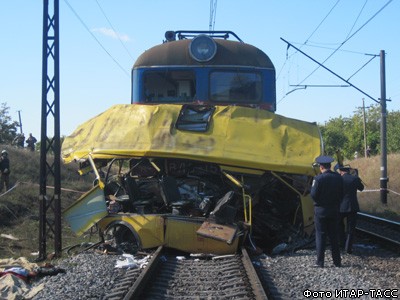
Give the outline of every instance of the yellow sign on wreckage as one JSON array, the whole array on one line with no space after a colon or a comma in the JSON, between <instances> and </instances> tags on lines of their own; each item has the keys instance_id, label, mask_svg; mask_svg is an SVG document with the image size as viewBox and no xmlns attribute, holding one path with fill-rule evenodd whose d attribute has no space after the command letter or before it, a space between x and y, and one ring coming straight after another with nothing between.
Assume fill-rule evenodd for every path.
<instances>
[{"instance_id":1,"label":"yellow sign on wreckage","mask_svg":"<svg viewBox=\"0 0 400 300\"><path fill-rule=\"evenodd\" d=\"M93 159L111 159L117 157L162 157L188 159L219 164L221 166L241 168L264 171L273 171L314 176L315 172L312 166L314 159L321 154L321 142L319 130L317 124L289 118L264 110L237 106L216 106L207 130L203 132L186 131L177 129L175 125L183 105L168 104L156 105L134 104L116 105L79 126L63 143L62 152L62 157L65 163L87 159L90 153Z\"/></svg>"}]
</instances>

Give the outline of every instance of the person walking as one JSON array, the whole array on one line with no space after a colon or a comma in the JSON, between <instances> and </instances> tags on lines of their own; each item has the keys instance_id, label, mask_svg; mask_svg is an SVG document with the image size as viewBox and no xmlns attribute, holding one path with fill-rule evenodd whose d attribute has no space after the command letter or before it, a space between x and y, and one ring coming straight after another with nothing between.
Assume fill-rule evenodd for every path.
<instances>
[{"instance_id":1,"label":"person walking","mask_svg":"<svg viewBox=\"0 0 400 300\"><path fill-rule=\"evenodd\" d=\"M359 210L359 205L357 197L357 190L361 191L365 188L361 180L356 173L355 175L350 174L350 167L340 167L339 172L342 177L343 181L343 192L344 194L340 204L340 244L348 254L352 254L352 247L356 225L357 219L357 213Z\"/></svg>"},{"instance_id":2,"label":"person walking","mask_svg":"<svg viewBox=\"0 0 400 300\"><path fill-rule=\"evenodd\" d=\"M30 132L28 139L26 139L26 143L28 144L27 146L31 151L35 151L35 144L37 141L37 139L31 135L33 134L31 133Z\"/></svg>"},{"instance_id":3,"label":"person walking","mask_svg":"<svg viewBox=\"0 0 400 300\"><path fill-rule=\"evenodd\" d=\"M18 148L24 148L25 138L24 134L22 133L20 134L18 134L14 139L12 143L12 145L14 145Z\"/></svg>"},{"instance_id":4,"label":"person walking","mask_svg":"<svg viewBox=\"0 0 400 300\"><path fill-rule=\"evenodd\" d=\"M329 238L330 242L333 262L336 267L341 267L341 261L338 232L340 202L343 197L343 183L342 178L338 173L331 170L331 164L334 159L329 156L318 156L315 161L319 164L320 174L314 177L311 189L311 194L314 204L314 217L316 241L317 260L316 261L315 267L324 267L325 250L327 237Z\"/></svg>"},{"instance_id":5,"label":"person walking","mask_svg":"<svg viewBox=\"0 0 400 300\"><path fill-rule=\"evenodd\" d=\"M10 162L8 157L8 153L6 150L2 150L1 156L0 159L0 173L1 171L0 180L0 191L1 193L5 185L6 188L6 192L10 188L9 184L10 166Z\"/></svg>"},{"instance_id":6,"label":"person walking","mask_svg":"<svg viewBox=\"0 0 400 300\"><path fill-rule=\"evenodd\" d=\"M370 146L367 146L366 153L367 157L369 158L371 155L371 150Z\"/></svg>"}]
</instances>

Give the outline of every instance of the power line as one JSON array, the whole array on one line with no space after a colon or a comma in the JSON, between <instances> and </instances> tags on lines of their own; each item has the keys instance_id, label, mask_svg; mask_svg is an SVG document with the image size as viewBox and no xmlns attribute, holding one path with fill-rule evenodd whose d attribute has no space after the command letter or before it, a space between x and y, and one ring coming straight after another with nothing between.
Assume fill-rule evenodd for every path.
<instances>
[{"instance_id":1,"label":"power line","mask_svg":"<svg viewBox=\"0 0 400 300\"><path fill-rule=\"evenodd\" d=\"M376 54L371 54L358 51L347 50L343 49L339 49L338 51L350 53L357 54L372 56L376 56ZM310 47L325 49L330 50L335 50L336 48L320 46L316 45L315 45L308 44L303 46ZM291 44L298 45L304 45L301 43L291 42L293 43ZM325 43L320 43L320 45L323 45ZM318 44L318 43L313 42L313 43ZM337 43L334 44L337 45ZM332 43L331 45L333 45Z\"/></svg>"},{"instance_id":2,"label":"power line","mask_svg":"<svg viewBox=\"0 0 400 300\"><path fill-rule=\"evenodd\" d=\"M356 19L353 24L353 25L350 30L346 38L348 38L350 34L355 26L358 20L361 15L361 14L365 7L368 1L369 0L365 0L365 2L358 15Z\"/></svg>"},{"instance_id":3,"label":"power line","mask_svg":"<svg viewBox=\"0 0 400 300\"><path fill-rule=\"evenodd\" d=\"M328 13L323 19L320 23L316 28L310 35L306 40L304 43L305 44L307 44L308 41L314 34L319 28L322 24L327 18L340 1L341 0L338 0L333 6Z\"/></svg>"},{"instance_id":4,"label":"power line","mask_svg":"<svg viewBox=\"0 0 400 300\"><path fill-rule=\"evenodd\" d=\"M122 40L121 40L120 36L114 28L110 21L106 15L104 11L100 5L98 1L99 0L95 0L104 17L105 17L108 23L116 35L121 44L128 54L133 61L134 59L127 48L126 47Z\"/></svg>"},{"instance_id":5,"label":"power line","mask_svg":"<svg viewBox=\"0 0 400 300\"><path fill-rule=\"evenodd\" d=\"M352 34L348 37L331 53L321 64L323 64L337 52L345 43L353 37L363 28L373 19L388 5L394 0L390 0L380 9L369 19L358 29ZM304 82L306 80L320 68L320 66L317 66L310 74L299 83L300 84Z\"/></svg>"},{"instance_id":6,"label":"power line","mask_svg":"<svg viewBox=\"0 0 400 300\"><path fill-rule=\"evenodd\" d=\"M294 48L301 53L322 67L326 70L333 74L337 77L344 81L354 88L362 93L374 101L378 103L380 102L371 96L366 93L342 77L331 70L329 69L321 63L316 60L302 51L298 48L291 44L287 41L282 38L280 39L282 40L288 44L290 46ZM385 99L387 97L382 97L382 99Z\"/></svg>"},{"instance_id":7,"label":"power line","mask_svg":"<svg viewBox=\"0 0 400 300\"><path fill-rule=\"evenodd\" d=\"M68 0L64 0L64 1L74 14L85 28L94 39L99 45L108 55L118 66L127 76L129 79L130 77L129 73L118 63L118 62L105 48L90 30L88 27L69 3Z\"/></svg>"},{"instance_id":8,"label":"power line","mask_svg":"<svg viewBox=\"0 0 400 300\"><path fill-rule=\"evenodd\" d=\"M299 48L300 48L301 50L302 46L306 45L309 40L319 28L322 24L327 18L340 1L341 0L338 0L332 7L327 14L321 21L311 34L309 36L306 40ZM280 77L280 75L288 60L290 58L295 54L298 52L295 52L289 56L287 55L286 59L283 65L277 75L276 80Z\"/></svg>"}]
</instances>

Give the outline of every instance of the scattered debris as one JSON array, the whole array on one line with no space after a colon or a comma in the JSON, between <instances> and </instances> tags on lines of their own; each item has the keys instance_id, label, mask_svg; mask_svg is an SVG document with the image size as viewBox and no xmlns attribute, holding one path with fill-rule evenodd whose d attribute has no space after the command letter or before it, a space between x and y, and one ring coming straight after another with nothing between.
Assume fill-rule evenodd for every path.
<instances>
[{"instance_id":1,"label":"scattered debris","mask_svg":"<svg viewBox=\"0 0 400 300\"><path fill-rule=\"evenodd\" d=\"M136 259L133 255L129 254L123 254L116 262L115 268L119 268L130 269L136 268L140 268L140 269L144 268L147 264L150 258L150 256L149 255L141 259Z\"/></svg>"},{"instance_id":2,"label":"scattered debris","mask_svg":"<svg viewBox=\"0 0 400 300\"><path fill-rule=\"evenodd\" d=\"M29 283L38 278L45 276L56 275L60 273L65 273L65 270L49 264L42 265L41 267L34 263L30 263L26 258L22 257L17 259L0 259L0 299L31 299L40 291L44 288L44 284L42 284L32 287Z\"/></svg>"},{"instance_id":3,"label":"scattered debris","mask_svg":"<svg viewBox=\"0 0 400 300\"><path fill-rule=\"evenodd\" d=\"M17 238L10 234L0 234L1 237L12 240L18 241L20 239L18 238Z\"/></svg>"}]
</instances>

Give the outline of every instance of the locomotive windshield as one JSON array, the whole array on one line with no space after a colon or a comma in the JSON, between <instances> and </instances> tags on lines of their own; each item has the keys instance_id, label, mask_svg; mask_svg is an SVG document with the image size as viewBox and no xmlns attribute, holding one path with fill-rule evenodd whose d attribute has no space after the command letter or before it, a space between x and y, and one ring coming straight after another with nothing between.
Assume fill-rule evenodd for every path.
<instances>
[{"instance_id":1,"label":"locomotive windshield","mask_svg":"<svg viewBox=\"0 0 400 300\"><path fill-rule=\"evenodd\" d=\"M196 84L195 79L195 75L193 71L170 70L166 69L165 70L145 72L143 79L144 79L144 96L145 102L156 103L173 103L190 102L195 99L195 88Z\"/></svg>"},{"instance_id":2,"label":"locomotive windshield","mask_svg":"<svg viewBox=\"0 0 400 300\"><path fill-rule=\"evenodd\" d=\"M215 71L210 74L210 99L215 102L232 103L261 103L262 87L261 75L258 73L249 72Z\"/></svg>"},{"instance_id":3,"label":"locomotive windshield","mask_svg":"<svg viewBox=\"0 0 400 300\"><path fill-rule=\"evenodd\" d=\"M194 71L174 70L167 70L153 71L155 70L145 72L143 78L144 87L143 91L144 93L143 97L146 103L175 103L192 102L197 100L204 101L208 100L216 103L233 104L237 103L252 104L261 102L262 88L261 73L234 71L211 71L209 77L209 93L206 99L199 99L196 93L196 77Z\"/></svg>"},{"instance_id":4,"label":"locomotive windshield","mask_svg":"<svg viewBox=\"0 0 400 300\"><path fill-rule=\"evenodd\" d=\"M132 103L208 103L212 105L238 105L262 108L274 112L276 108L275 79L275 68L266 54L257 48L241 41L232 41L205 35L201 35L191 39L187 35L176 41L170 31L169 39L165 42L146 51L137 59L132 70ZM212 41L211 43L194 43L199 38ZM209 49L204 45L214 45ZM201 60L196 56L202 53Z\"/></svg>"}]
</instances>

